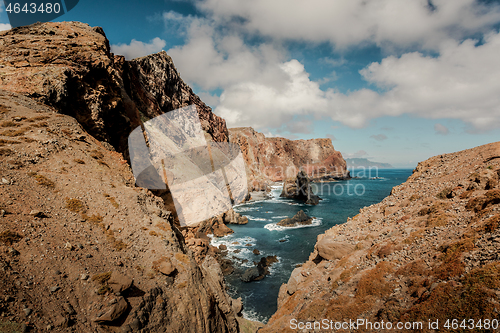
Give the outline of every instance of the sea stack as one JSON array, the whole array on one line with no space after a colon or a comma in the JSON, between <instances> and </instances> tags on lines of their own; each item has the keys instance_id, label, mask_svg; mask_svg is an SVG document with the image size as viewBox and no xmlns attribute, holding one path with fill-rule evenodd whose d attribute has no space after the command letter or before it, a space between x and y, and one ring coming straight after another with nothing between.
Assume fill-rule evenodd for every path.
<instances>
[{"instance_id":1,"label":"sea stack","mask_svg":"<svg viewBox=\"0 0 500 333\"><path fill-rule=\"evenodd\" d=\"M289 198L304 201L306 204L317 205L321 199L313 193L310 185L310 181L307 175L304 171L300 171L297 175L295 179L287 179L284 183L282 192L280 196L281 197Z\"/></svg>"},{"instance_id":2,"label":"sea stack","mask_svg":"<svg viewBox=\"0 0 500 333\"><path fill-rule=\"evenodd\" d=\"M295 227L301 225L311 225L313 220L314 219L306 214L305 214L303 210L301 210L291 218L286 218L277 223L278 226L289 227Z\"/></svg>"}]
</instances>

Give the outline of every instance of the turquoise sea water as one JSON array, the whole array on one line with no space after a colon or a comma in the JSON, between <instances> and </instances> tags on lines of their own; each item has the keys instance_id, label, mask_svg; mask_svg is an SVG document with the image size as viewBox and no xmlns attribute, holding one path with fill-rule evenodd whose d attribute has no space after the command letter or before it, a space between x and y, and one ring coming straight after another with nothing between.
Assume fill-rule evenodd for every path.
<instances>
[{"instance_id":1,"label":"turquoise sea water","mask_svg":"<svg viewBox=\"0 0 500 333\"><path fill-rule=\"evenodd\" d=\"M313 250L318 235L335 225L345 223L348 217L356 215L360 208L379 202L388 195L393 187L404 182L412 173L412 169L384 169L367 171L358 170L350 171L353 177L359 177L346 181L318 184L314 184L314 192L324 199L316 206L311 206L289 199L280 198L281 186L273 186L272 199L236 206L234 210L249 218L249 223L245 225L228 225L234 230L234 234L212 240L212 244L216 246L223 244L228 247L228 257L232 257L236 272L226 277L230 295L234 297L242 297L244 304L244 316L250 319L266 322L277 309L277 299L280 286L288 281L291 272L297 264L305 262ZM259 261L261 256L277 255L279 261L270 268L271 274L260 281L245 283L239 279L239 273L252 266L254 261ZM275 224L285 217L291 217L301 209L314 219L312 225L293 228L280 227ZM260 255L252 254L253 249L259 249Z\"/></svg>"}]
</instances>

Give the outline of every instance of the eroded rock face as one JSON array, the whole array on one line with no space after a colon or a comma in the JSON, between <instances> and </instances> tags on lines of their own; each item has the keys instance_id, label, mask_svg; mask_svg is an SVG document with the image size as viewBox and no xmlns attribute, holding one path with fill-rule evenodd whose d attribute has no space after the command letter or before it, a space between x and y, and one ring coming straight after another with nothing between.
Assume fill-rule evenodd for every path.
<instances>
[{"instance_id":1,"label":"eroded rock face","mask_svg":"<svg viewBox=\"0 0 500 333\"><path fill-rule=\"evenodd\" d=\"M34 98L43 103L54 107L58 112L72 116L93 136L99 140L108 143L120 152L127 154L127 138L131 131L141 123L141 114L146 120L175 109L193 104L197 106L203 128L214 141L227 142L228 134L224 120L212 113L210 108L203 103L181 79L170 57L164 52L128 61L122 56L114 56L110 51L109 43L102 28L78 22L48 22L13 29L0 33L0 64L5 75L0 82L0 89L20 93Z\"/></svg>"},{"instance_id":2,"label":"eroded rock face","mask_svg":"<svg viewBox=\"0 0 500 333\"><path fill-rule=\"evenodd\" d=\"M303 322L323 318L335 321L345 321L354 318L362 318L371 321L399 322L436 320L443 321L458 314L458 320L494 315L499 312L500 296L495 290L500 286L500 198L500 141L460 152L433 157L419 164L406 182L393 188L390 195L378 204L360 209L360 213L343 224L337 225L320 235L308 261L293 271L287 283L280 288L277 311L260 332L288 332L291 319L300 318Z\"/></svg>"},{"instance_id":3,"label":"eroded rock face","mask_svg":"<svg viewBox=\"0 0 500 333\"><path fill-rule=\"evenodd\" d=\"M304 201L306 204L317 205L321 199L316 195L312 191L309 178L304 171L300 171L295 178L287 179L284 183L282 192L280 196L281 197Z\"/></svg>"},{"instance_id":4,"label":"eroded rock face","mask_svg":"<svg viewBox=\"0 0 500 333\"><path fill-rule=\"evenodd\" d=\"M171 58L165 51L132 60L125 63L123 68L124 84L128 94L134 102L137 108L142 115L150 119L167 112L194 104L197 108L203 130L209 134L213 141L220 142L228 142L228 131L226 125L225 120L214 114L211 110L192 90L182 79L175 67Z\"/></svg>"},{"instance_id":5,"label":"eroded rock face","mask_svg":"<svg viewBox=\"0 0 500 333\"><path fill-rule=\"evenodd\" d=\"M250 190L263 190L269 182L282 181L296 175L299 170L304 170L310 179L317 180L345 179L350 177L341 153L335 150L330 139L292 140L281 138L268 138L249 127L229 129L229 141L240 145L246 164Z\"/></svg>"}]
</instances>

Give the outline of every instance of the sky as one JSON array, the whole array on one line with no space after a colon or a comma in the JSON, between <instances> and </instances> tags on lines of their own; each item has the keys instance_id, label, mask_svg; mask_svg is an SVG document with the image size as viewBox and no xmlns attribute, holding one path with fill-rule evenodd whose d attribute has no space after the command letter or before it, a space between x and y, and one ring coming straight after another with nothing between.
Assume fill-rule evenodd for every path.
<instances>
[{"instance_id":1,"label":"sky","mask_svg":"<svg viewBox=\"0 0 500 333\"><path fill-rule=\"evenodd\" d=\"M500 140L500 0L205 0L109 1L81 0L75 8L54 21L79 21L104 28L113 52L131 59L164 50L171 56L182 77L214 112L225 119L229 127L250 126L268 136L280 136L293 139L329 138L344 157L359 157L409 168L432 156L457 151ZM3 4L0 10L0 31L10 28Z\"/></svg>"}]
</instances>

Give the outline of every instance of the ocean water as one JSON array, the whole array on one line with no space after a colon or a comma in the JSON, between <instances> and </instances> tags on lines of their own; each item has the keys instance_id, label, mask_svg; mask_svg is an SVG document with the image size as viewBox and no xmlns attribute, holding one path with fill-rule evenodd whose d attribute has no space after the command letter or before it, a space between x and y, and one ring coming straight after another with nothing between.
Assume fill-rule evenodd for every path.
<instances>
[{"instance_id":1,"label":"ocean water","mask_svg":"<svg viewBox=\"0 0 500 333\"><path fill-rule=\"evenodd\" d=\"M273 187L271 199L239 205L234 208L238 213L248 217L249 221L247 225L228 225L235 233L224 237L212 239L212 244L216 246L223 244L228 247L228 257L233 259L236 272L226 277L230 295L234 297L242 297L244 305L243 315L248 319L266 322L277 309L277 299L280 286L288 281L289 276L297 264L305 262L313 250L318 235L335 225L345 223L348 217L352 217L358 213L360 208L379 202L388 195L393 187L404 182L412 173L412 169L394 169L364 170L358 169L350 172L354 178L350 180L319 184L315 182L313 189L323 200L316 206L306 205L300 202L279 197L282 187L278 185ZM261 256L277 255L279 262L272 265L269 275L262 280L246 283L239 280L239 274L249 267L254 265L253 261L259 261ZM312 225L293 228L285 228L276 225L281 219L295 215L300 210L304 210L305 213L314 218ZM253 254L253 249L259 249L260 255Z\"/></svg>"}]
</instances>

